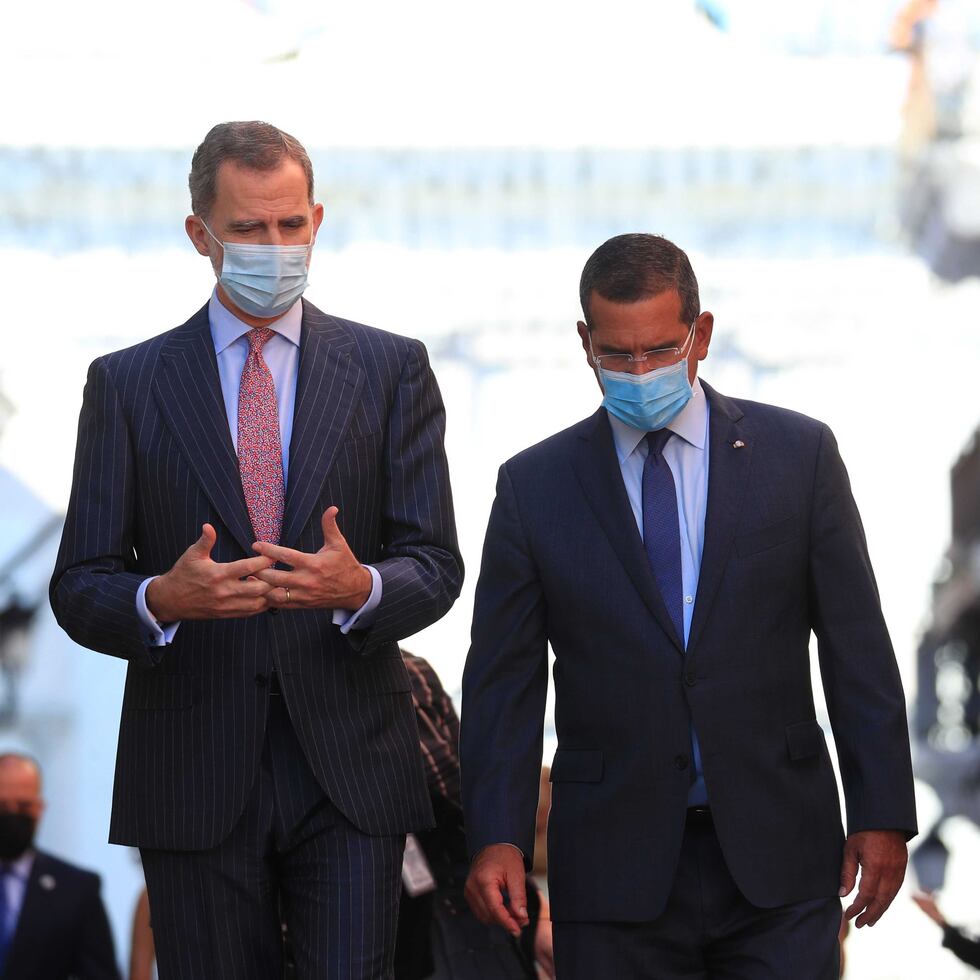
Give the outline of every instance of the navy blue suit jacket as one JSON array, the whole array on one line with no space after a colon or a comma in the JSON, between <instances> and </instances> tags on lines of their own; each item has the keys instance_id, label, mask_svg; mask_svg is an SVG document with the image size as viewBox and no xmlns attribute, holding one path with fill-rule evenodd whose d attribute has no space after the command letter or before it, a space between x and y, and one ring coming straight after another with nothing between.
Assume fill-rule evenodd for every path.
<instances>
[{"instance_id":1,"label":"navy blue suit jacket","mask_svg":"<svg viewBox=\"0 0 980 980\"><path fill-rule=\"evenodd\" d=\"M268 710L267 675L278 670L294 728L313 772L333 803L360 829L372 834L400 833L431 822L407 674L396 643L444 615L459 592L462 575L445 454L443 404L421 343L324 314L305 301L282 544L309 553L322 547L321 515L330 504L339 506L338 523L357 559L378 567L384 595L370 629L343 637L326 610L283 609L241 619L183 622L167 648L147 647L136 613L135 594L143 578L167 571L210 521L218 532L213 558L224 563L252 555L253 537L224 408L206 306L176 330L96 360L90 368L80 418L72 494L50 594L58 622L80 644L129 661L119 737L110 840L150 848L201 849L223 840L241 814L258 766Z\"/></svg>"},{"instance_id":2,"label":"navy blue suit jacket","mask_svg":"<svg viewBox=\"0 0 980 980\"><path fill-rule=\"evenodd\" d=\"M120 976L116 961L111 929L101 897L99 876L38 850L35 856L3 975L6 980L118 980Z\"/></svg>"},{"instance_id":3,"label":"navy blue suit jacket","mask_svg":"<svg viewBox=\"0 0 980 980\"><path fill-rule=\"evenodd\" d=\"M882 614L862 528L833 435L825 425L787 410L721 396L705 385L710 405L708 490L704 547L693 622L686 654L660 596L629 505L605 410L511 459L501 468L477 588L471 647L464 677L461 745L465 823L472 853L494 842L511 842L532 855L547 677L547 644L554 648L558 749L554 759L548 859L552 915L559 920L653 920L664 908L678 859L691 774L689 725L693 717L718 836L735 881L752 904L768 907L837 893L843 840L835 775L814 706L808 650L811 630L818 636L821 671L842 774L850 831L895 828L914 834L915 818L904 696Z\"/></svg>"}]
</instances>

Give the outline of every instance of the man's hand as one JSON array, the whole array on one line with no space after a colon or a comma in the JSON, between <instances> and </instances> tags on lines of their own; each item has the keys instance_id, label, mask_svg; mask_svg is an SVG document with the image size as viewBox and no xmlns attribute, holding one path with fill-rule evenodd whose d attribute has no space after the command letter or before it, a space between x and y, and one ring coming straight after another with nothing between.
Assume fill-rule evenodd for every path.
<instances>
[{"instance_id":1,"label":"man's hand","mask_svg":"<svg viewBox=\"0 0 980 980\"><path fill-rule=\"evenodd\" d=\"M357 561L337 525L338 507L330 506L321 518L324 546L314 555L263 542L253 544L253 549L265 558L291 566L291 572L266 567L256 574L259 579L275 590L269 597L270 605L294 608L321 608L358 610L370 596L373 580L370 572Z\"/></svg>"},{"instance_id":2,"label":"man's hand","mask_svg":"<svg viewBox=\"0 0 980 980\"><path fill-rule=\"evenodd\" d=\"M855 885L859 865L861 869L859 890L852 903L844 912L845 919L849 920L857 916L855 925L859 928L865 925L873 926L888 908L903 882L908 858L907 845L901 831L859 831L846 839L841 871L839 896L843 897L851 892Z\"/></svg>"},{"instance_id":3,"label":"man's hand","mask_svg":"<svg viewBox=\"0 0 980 980\"><path fill-rule=\"evenodd\" d=\"M484 848L474 858L466 883L464 894L473 913L481 922L499 924L515 937L519 936L521 928L528 924L525 876L524 866L520 851L510 844L495 844ZM508 898L506 904L504 896L505 891Z\"/></svg>"},{"instance_id":4,"label":"man's hand","mask_svg":"<svg viewBox=\"0 0 980 980\"><path fill-rule=\"evenodd\" d=\"M272 587L254 577L256 573L269 567L270 560L263 557L244 559L228 563L219 563L211 560L211 552L216 542L216 532L211 524L203 524L200 538L185 551L169 571L150 582L145 593L147 608L160 623L169 623L183 620L231 618L251 616L268 608L268 597Z\"/></svg>"},{"instance_id":5,"label":"man's hand","mask_svg":"<svg viewBox=\"0 0 980 980\"><path fill-rule=\"evenodd\" d=\"M918 893L911 896L914 903L931 919L942 928L946 928L948 924L947 921L940 911L936 902L930 893Z\"/></svg>"}]
</instances>

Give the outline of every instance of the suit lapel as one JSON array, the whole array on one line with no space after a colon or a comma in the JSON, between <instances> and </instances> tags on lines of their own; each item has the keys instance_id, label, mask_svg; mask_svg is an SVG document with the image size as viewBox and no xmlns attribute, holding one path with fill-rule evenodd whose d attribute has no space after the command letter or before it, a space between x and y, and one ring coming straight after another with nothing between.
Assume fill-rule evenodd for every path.
<instances>
[{"instance_id":1,"label":"suit lapel","mask_svg":"<svg viewBox=\"0 0 980 980\"><path fill-rule=\"evenodd\" d=\"M652 573L629 501L619 465L611 430L604 409L600 409L592 418L580 439L579 451L573 459L573 467L588 502L597 520L642 598L662 628L680 652L685 648L677 635Z\"/></svg>"},{"instance_id":2,"label":"suit lapel","mask_svg":"<svg viewBox=\"0 0 980 980\"><path fill-rule=\"evenodd\" d=\"M252 544L255 538L243 494L238 462L229 431L206 306L170 335L161 350L159 367L154 375L154 395L161 413L201 486L224 523L247 554L252 555Z\"/></svg>"},{"instance_id":3,"label":"suit lapel","mask_svg":"<svg viewBox=\"0 0 980 980\"><path fill-rule=\"evenodd\" d=\"M694 650L706 622L729 557L736 532L743 494L748 481L753 448L753 440L743 414L734 402L716 392L702 381L710 406L709 429L709 471L704 543L693 619L688 644L688 653Z\"/></svg>"},{"instance_id":4,"label":"suit lapel","mask_svg":"<svg viewBox=\"0 0 980 980\"><path fill-rule=\"evenodd\" d=\"M364 382L364 371L352 356L355 346L353 339L340 323L304 301L304 312L290 452L282 538L283 546L295 547L319 497L325 480L348 428Z\"/></svg>"}]
</instances>

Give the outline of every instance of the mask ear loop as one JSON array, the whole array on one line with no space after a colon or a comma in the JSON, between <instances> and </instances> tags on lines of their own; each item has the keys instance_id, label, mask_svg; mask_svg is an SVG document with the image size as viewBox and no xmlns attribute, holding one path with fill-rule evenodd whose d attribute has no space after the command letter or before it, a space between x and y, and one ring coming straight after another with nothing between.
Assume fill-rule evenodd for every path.
<instances>
[{"instance_id":1,"label":"mask ear loop","mask_svg":"<svg viewBox=\"0 0 980 980\"><path fill-rule=\"evenodd\" d=\"M202 217L201 219L198 215L198 218L205 229L209 235L222 249L224 252L224 243L219 240L213 233Z\"/></svg>"}]
</instances>

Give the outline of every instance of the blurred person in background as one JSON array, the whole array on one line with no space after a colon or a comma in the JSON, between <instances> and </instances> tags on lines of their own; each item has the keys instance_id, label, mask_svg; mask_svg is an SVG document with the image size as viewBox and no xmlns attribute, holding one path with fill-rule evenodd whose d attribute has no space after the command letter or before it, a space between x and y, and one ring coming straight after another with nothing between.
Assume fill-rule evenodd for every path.
<instances>
[{"instance_id":1,"label":"blurred person in background","mask_svg":"<svg viewBox=\"0 0 980 980\"><path fill-rule=\"evenodd\" d=\"M550 645L553 650L558 747L551 768L553 796L548 828L549 878L556 968L561 980L617 977L837 980L841 899L861 883L845 914L860 927L877 923L902 883L916 821L905 701L858 514L834 437L826 425L787 410L724 396L698 379L698 364L708 356L714 317L701 309L697 281L685 252L659 235L632 234L613 237L591 255L581 276L579 340L604 398L596 414L503 464L486 536L463 686L461 753L465 823L473 863L465 892L478 915L515 933L527 922L524 872L532 860ZM815 710L809 651L811 631L817 635L821 673L840 766L849 824L845 841L834 769Z\"/></svg>"},{"instance_id":2,"label":"blurred person in background","mask_svg":"<svg viewBox=\"0 0 980 980\"><path fill-rule=\"evenodd\" d=\"M133 347L100 357L90 367L80 416L72 492L49 596L58 621L78 644L129 661L117 754L110 841L140 847L160 973L169 978L263 980L283 973L282 919L287 920L299 978L390 978L405 833L432 822L408 680L396 642L442 617L458 595L462 577L445 452L443 404L422 343L323 313L301 297L324 206L315 202L311 160L298 140L265 122L215 125L194 153L189 180L192 210L184 230L218 280L209 299L185 324ZM152 316L152 297L132 315Z\"/></svg>"},{"instance_id":3,"label":"blurred person in background","mask_svg":"<svg viewBox=\"0 0 980 980\"><path fill-rule=\"evenodd\" d=\"M100 877L39 850L32 845L45 804L41 794L41 772L35 760L17 753L0 754L0 977L8 980L120 980L112 935L100 892Z\"/></svg>"},{"instance_id":4,"label":"blurred person in background","mask_svg":"<svg viewBox=\"0 0 980 980\"><path fill-rule=\"evenodd\" d=\"M943 933L942 946L950 950L955 956L968 965L980 970L980 939L968 937L961 928L950 925L941 912L932 894L920 893L912 896L913 901L925 914L941 928Z\"/></svg>"},{"instance_id":5,"label":"blurred person in background","mask_svg":"<svg viewBox=\"0 0 980 980\"><path fill-rule=\"evenodd\" d=\"M431 665L424 658L402 651L411 682L429 791L436 817L436 828L417 834L418 848L408 847L406 854L395 961L395 980L504 980L554 976L550 916L547 899L528 875L529 922L516 940L497 928L480 923L472 915L462 895L469 864L463 825L458 748L459 720L451 700Z\"/></svg>"}]
</instances>

